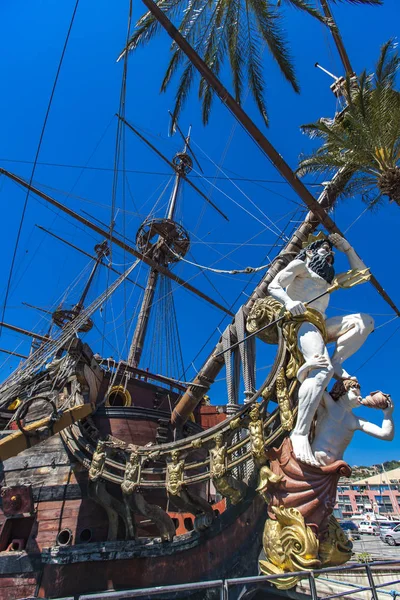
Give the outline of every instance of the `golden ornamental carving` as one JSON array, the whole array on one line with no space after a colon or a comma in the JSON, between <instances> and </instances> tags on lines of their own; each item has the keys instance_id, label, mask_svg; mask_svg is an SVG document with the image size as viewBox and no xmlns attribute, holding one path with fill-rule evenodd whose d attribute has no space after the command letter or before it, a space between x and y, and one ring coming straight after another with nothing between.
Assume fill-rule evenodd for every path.
<instances>
[{"instance_id":1,"label":"golden ornamental carving","mask_svg":"<svg viewBox=\"0 0 400 600\"><path fill-rule=\"evenodd\" d=\"M243 485L228 473L227 464L227 444L223 444L223 433L218 433L215 437L215 446L210 451L210 474L214 485L217 491L222 495L230 499L233 504L237 504L244 497L244 485Z\"/></svg>"},{"instance_id":2,"label":"golden ornamental carving","mask_svg":"<svg viewBox=\"0 0 400 600\"><path fill-rule=\"evenodd\" d=\"M320 332L326 344L327 342L327 335L325 321L320 312L311 308L307 308L306 312L300 315L294 316L289 312L285 312L285 320L280 324L289 354L289 359L286 368L286 375L287 379L291 380L295 378L299 369L304 363L304 357L298 345L298 333L301 326L304 322L308 322L314 325Z\"/></svg>"},{"instance_id":3,"label":"golden ornamental carving","mask_svg":"<svg viewBox=\"0 0 400 600\"><path fill-rule=\"evenodd\" d=\"M277 475L266 465L261 467L259 474L258 485L256 491L260 493L266 502L269 503L271 499L270 497L269 490L271 487L281 482L284 476Z\"/></svg>"},{"instance_id":4,"label":"golden ornamental carving","mask_svg":"<svg viewBox=\"0 0 400 600\"><path fill-rule=\"evenodd\" d=\"M184 460L179 460L179 452L175 450L171 452L171 462L167 463L166 486L167 491L169 495L175 496L179 496L181 492L184 485L183 479L184 467Z\"/></svg>"},{"instance_id":5,"label":"golden ornamental carving","mask_svg":"<svg viewBox=\"0 0 400 600\"><path fill-rule=\"evenodd\" d=\"M203 444L203 442L201 438L197 438L191 442L191 446L194 448L201 448Z\"/></svg>"},{"instance_id":6,"label":"golden ornamental carving","mask_svg":"<svg viewBox=\"0 0 400 600\"><path fill-rule=\"evenodd\" d=\"M106 458L106 444L104 440L98 440L96 448L93 454L91 463L89 469L89 479L92 481L97 481L101 476L103 472L105 464Z\"/></svg>"},{"instance_id":7,"label":"golden ornamental carving","mask_svg":"<svg viewBox=\"0 0 400 600\"><path fill-rule=\"evenodd\" d=\"M281 423L282 427L285 431L291 431L294 426L294 416L291 407L289 391L288 392L286 377L284 368L282 368L279 373L276 380L276 397L278 402L280 414Z\"/></svg>"},{"instance_id":8,"label":"golden ornamental carving","mask_svg":"<svg viewBox=\"0 0 400 600\"><path fill-rule=\"evenodd\" d=\"M266 461L267 457L265 449L264 430L262 418L260 416L260 411L258 406L255 402L249 413L250 420L247 427L249 431L251 451L255 462L258 467L262 466Z\"/></svg>"},{"instance_id":9,"label":"golden ornamental carving","mask_svg":"<svg viewBox=\"0 0 400 600\"><path fill-rule=\"evenodd\" d=\"M230 421L230 429L233 430L234 430L240 427L241 421L240 417L238 417Z\"/></svg>"},{"instance_id":10,"label":"golden ornamental carving","mask_svg":"<svg viewBox=\"0 0 400 600\"><path fill-rule=\"evenodd\" d=\"M304 571L318 568L322 565L318 555L319 549L319 542L310 527L306 525L303 517L299 511L293 508L272 507L276 520L268 519L265 524L263 536L263 547L267 560L259 560L260 571L265 575L272 575L288 573L296 571ZM278 589L289 589L295 586L302 577L298 576L277 578L273 582Z\"/></svg>"},{"instance_id":11,"label":"golden ornamental carving","mask_svg":"<svg viewBox=\"0 0 400 600\"><path fill-rule=\"evenodd\" d=\"M127 495L131 495L135 491L139 485L140 479L140 456L138 452L132 451L126 464L124 474L124 478L121 487L123 494Z\"/></svg>"},{"instance_id":12,"label":"golden ornamental carving","mask_svg":"<svg viewBox=\"0 0 400 600\"><path fill-rule=\"evenodd\" d=\"M327 530L322 537L320 541L320 548L319 553L322 564L322 566L337 566L345 563L351 558L353 545L346 535L333 515L331 515L329 521Z\"/></svg>"},{"instance_id":13,"label":"golden ornamental carving","mask_svg":"<svg viewBox=\"0 0 400 600\"><path fill-rule=\"evenodd\" d=\"M319 231L317 235L313 234L309 234L309 235L306 241L303 241L302 246L303 248L307 248L310 244L315 242L328 239L328 235L327 237L322 231Z\"/></svg>"},{"instance_id":14,"label":"golden ornamental carving","mask_svg":"<svg viewBox=\"0 0 400 600\"><path fill-rule=\"evenodd\" d=\"M279 317L282 310L282 304L271 296L256 300L247 318L246 327L248 333L255 333L261 328L276 320ZM268 328L259 334L260 339L269 344L278 345L278 333L277 328L272 326Z\"/></svg>"}]
</instances>

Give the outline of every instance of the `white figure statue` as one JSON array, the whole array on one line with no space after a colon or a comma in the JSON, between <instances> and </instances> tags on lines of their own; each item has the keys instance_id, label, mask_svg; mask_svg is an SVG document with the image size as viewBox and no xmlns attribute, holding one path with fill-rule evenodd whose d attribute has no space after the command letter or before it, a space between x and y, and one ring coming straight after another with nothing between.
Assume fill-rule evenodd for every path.
<instances>
[{"instance_id":1,"label":"white figure statue","mask_svg":"<svg viewBox=\"0 0 400 600\"><path fill-rule=\"evenodd\" d=\"M384 416L381 427L358 417L353 413L353 409L361 406L363 402L360 393L360 386L356 380L345 380L336 382L330 394L325 391L320 405L317 412L317 419L314 440L312 444L312 449L317 463L322 466L331 464L337 460L342 459L345 451L351 441L355 431L360 430L372 436L382 440L391 441L394 436L394 427L392 415L393 411L393 403L388 395L387 400L387 406L383 411Z\"/></svg>"},{"instance_id":2,"label":"white figure statue","mask_svg":"<svg viewBox=\"0 0 400 600\"><path fill-rule=\"evenodd\" d=\"M318 465L313 455L308 438L312 421L327 386L333 375L338 379L351 378L343 367L343 362L358 350L373 330L374 323L370 315L358 314L326 318L325 314L329 301L329 293L311 303L309 307L316 311L326 332L325 341L320 329L307 320L305 304L328 289L335 276L333 246L347 255L351 269L366 269L364 264L347 241L337 234L331 234L328 239L320 239L310 244L274 278L268 288L269 293L283 304L292 315L299 318L305 316L298 330L298 346L306 362L298 372L297 376L301 384L298 396L298 413L296 425L291 435L294 454L298 460L313 465ZM326 345L329 341L337 343L332 357L330 357ZM321 362L316 361L315 357L320 358Z\"/></svg>"}]
</instances>

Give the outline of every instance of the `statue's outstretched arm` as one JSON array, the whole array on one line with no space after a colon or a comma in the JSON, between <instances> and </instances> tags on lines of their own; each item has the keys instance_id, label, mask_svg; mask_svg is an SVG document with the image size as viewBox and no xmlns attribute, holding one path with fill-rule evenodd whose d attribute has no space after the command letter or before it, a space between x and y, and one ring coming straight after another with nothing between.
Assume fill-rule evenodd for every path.
<instances>
[{"instance_id":1,"label":"statue's outstretched arm","mask_svg":"<svg viewBox=\"0 0 400 600\"><path fill-rule=\"evenodd\" d=\"M394 426L392 414L393 410L393 405L391 401L390 404L384 411L383 409L384 416L381 427L369 422L362 419L356 417L357 423L357 429L362 431L374 437L387 441L392 441L394 437Z\"/></svg>"},{"instance_id":2,"label":"statue's outstretched arm","mask_svg":"<svg viewBox=\"0 0 400 600\"><path fill-rule=\"evenodd\" d=\"M367 268L364 263L347 240L338 234L330 234L329 239L337 250L341 251L345 253L349 261L350 267L353 269L363 270Z\"/></svg>"}]
</instances>

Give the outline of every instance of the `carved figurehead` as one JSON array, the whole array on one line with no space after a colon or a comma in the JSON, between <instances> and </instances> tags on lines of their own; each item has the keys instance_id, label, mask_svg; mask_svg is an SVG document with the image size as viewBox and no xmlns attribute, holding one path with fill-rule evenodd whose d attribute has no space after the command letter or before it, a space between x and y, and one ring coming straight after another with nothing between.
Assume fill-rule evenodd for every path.
<instances>
[{"instance_id":1,"label":"carved figurehead","mask_svg":"<svg viewBox=\"0 0 400 600\"><path fill-rule=\"evenodd\" d=\"M226 465L226 461L227 445L223 443L223 433L217 433L215 437L215 446L210 451L210 472L212 479L217 479L224 476L227 470Z\"/></svg>"},{"instance_id":2,"label":"carved figurehead","mask_svg":"<svg viewBox=\"0 0 400 600\"><path fill-rule=\"evenodd\" d=\"M260 415L259 405L255 402L249 413L250 420L248 426L250 436L251 450L252 454L257 466L261 466L266 461L266 457L264 437L263 421Z\"/></svg>"},{"instance_id":3,"label":"carved figurehead","mask_svg":"<svg viewBox=\"0 0 400 600\"><path fill-rule=\"evenodd\" d=\"M220 432L215 435L215 446L210 451L210 474L214 485L217 491L223 496L230 499L232 504L237 504L244 498L246 491L246 485L231 475L227 466L227 444L223 444L224 438L223 434Z\"/></svg>"},{"instance_id":4,"label":"carved figurehead","mask_svg":"<svg viewBox=\"0 0 400 600\"><path fill-rule=\"evenodd\" d=\"M288 377L297 377L300 384L298 395L298 414L296 423L291 435L294 454L299 461L315 466L319 464L312 451L309 440L309 435L312 422L325 390L333 376L339 379L350 379L349 375L343 366L344 361L359 349L373 329L373 318L364 314L357 314L333 317L327 319L325 313L329 303L329 293L326 293L335 276L333 247L345 253L353 270L365 271L366 267L347 241L337 234L332 234L327 238L321 233L317 239L312 240L284 269L279 272L268 287L269 294L284 306L288 314L282 329L295 368L286 371ZM328 342L335 342L336 346L332 356L328 354L327 346Z\"/></svg>"},{"instance_id":5,"label":"carved figurehead","mask_svg":"<svg viewBox=\"0 0 400 600\"><path fill-rule=\"evenodd\" d=\"M124 475L124 479L121 485L121 487L123 494L129 495L133 493L139 484L140 454L136 451L132 451L126 464Z\"/></svg>"},{"instance_id":6,"label":"carved figurehead","mask_svg":"<svg viewBox=\"0 0 400 600\"><path fill-rule=\"evenodd\" d=\"M174 449L171 453L171 461L167 465L166 489L169 494L174 496L179 495L184 485L183 480L184 460L179 460L179 451Z\"/></svg>"},{"instance_id":7,"label":"carved figurehead","mask_svg":"<svg viewBox=\"0 0 400 600\"><path fill-rule=\"evenodd\" d=\"M394 408L390 396L381 392L375 392L362 399L359 382L350 378L335 383L330 393L325 391L317 415L315 434L312 449L319 465L329 465L343 458L344 453L351 441L355 431L360 430L367 434L382 440L391 441L394 436L394 427L392 414ZM383 410L383 419L381 427L360 418L352 412L363 405Z\"/></svg>"},{"instance_id":8,"label":"carved figurehead","mask_svg":"<svg viewBox=\"0 0 400 600\"><path fill-rule=\"evenodd\" d=\"M103 472L105 464L106 458L106 445L104 440L99 440L96 447L94 454L93 452L92 461L89 470L89 479L92 481L97 481L101 476Z\"/></svg>"}]
</instances>

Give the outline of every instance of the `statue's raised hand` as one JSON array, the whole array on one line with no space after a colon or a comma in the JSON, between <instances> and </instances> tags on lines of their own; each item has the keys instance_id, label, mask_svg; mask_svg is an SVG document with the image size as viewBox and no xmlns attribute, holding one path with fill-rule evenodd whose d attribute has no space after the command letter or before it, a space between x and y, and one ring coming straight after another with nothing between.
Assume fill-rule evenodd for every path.
<instances>
[{"instance_id":1,"label":"statue's raised hand","mask_svg":"<svg viewBox=\"0 0 400 600\"><path fill-rule=\"evenodd\" d=\"M390 417L392 414L394 409L394 405L392 400L390 396L387 397L387 401L388 403L387 408L383 409L383 411L385 418Z\"/></svg>"},{"instance_id":2,"label":"statue's raised hand","mask_svg":"<svg viewBox=\"0 0 400 600\"><path fill-rule=\"evenodd\" d=\"M286 310L287 310L294 316L298 316L304 314L307 310L305 305L300 301L289 300L285 305Z\"/></svg>"},{"instance_id":3,"label":"statue's raised hand","mask_svg":"<svg viewBox=\"0 0 400 600\"><path fill-rule=\"evenodd\" d=\"M348 241L338 234L334 233L329 235L329 239L330 241L337 250L344 252L346 252L351 249L351 246Z\"/></svg>"}]
</instances>

